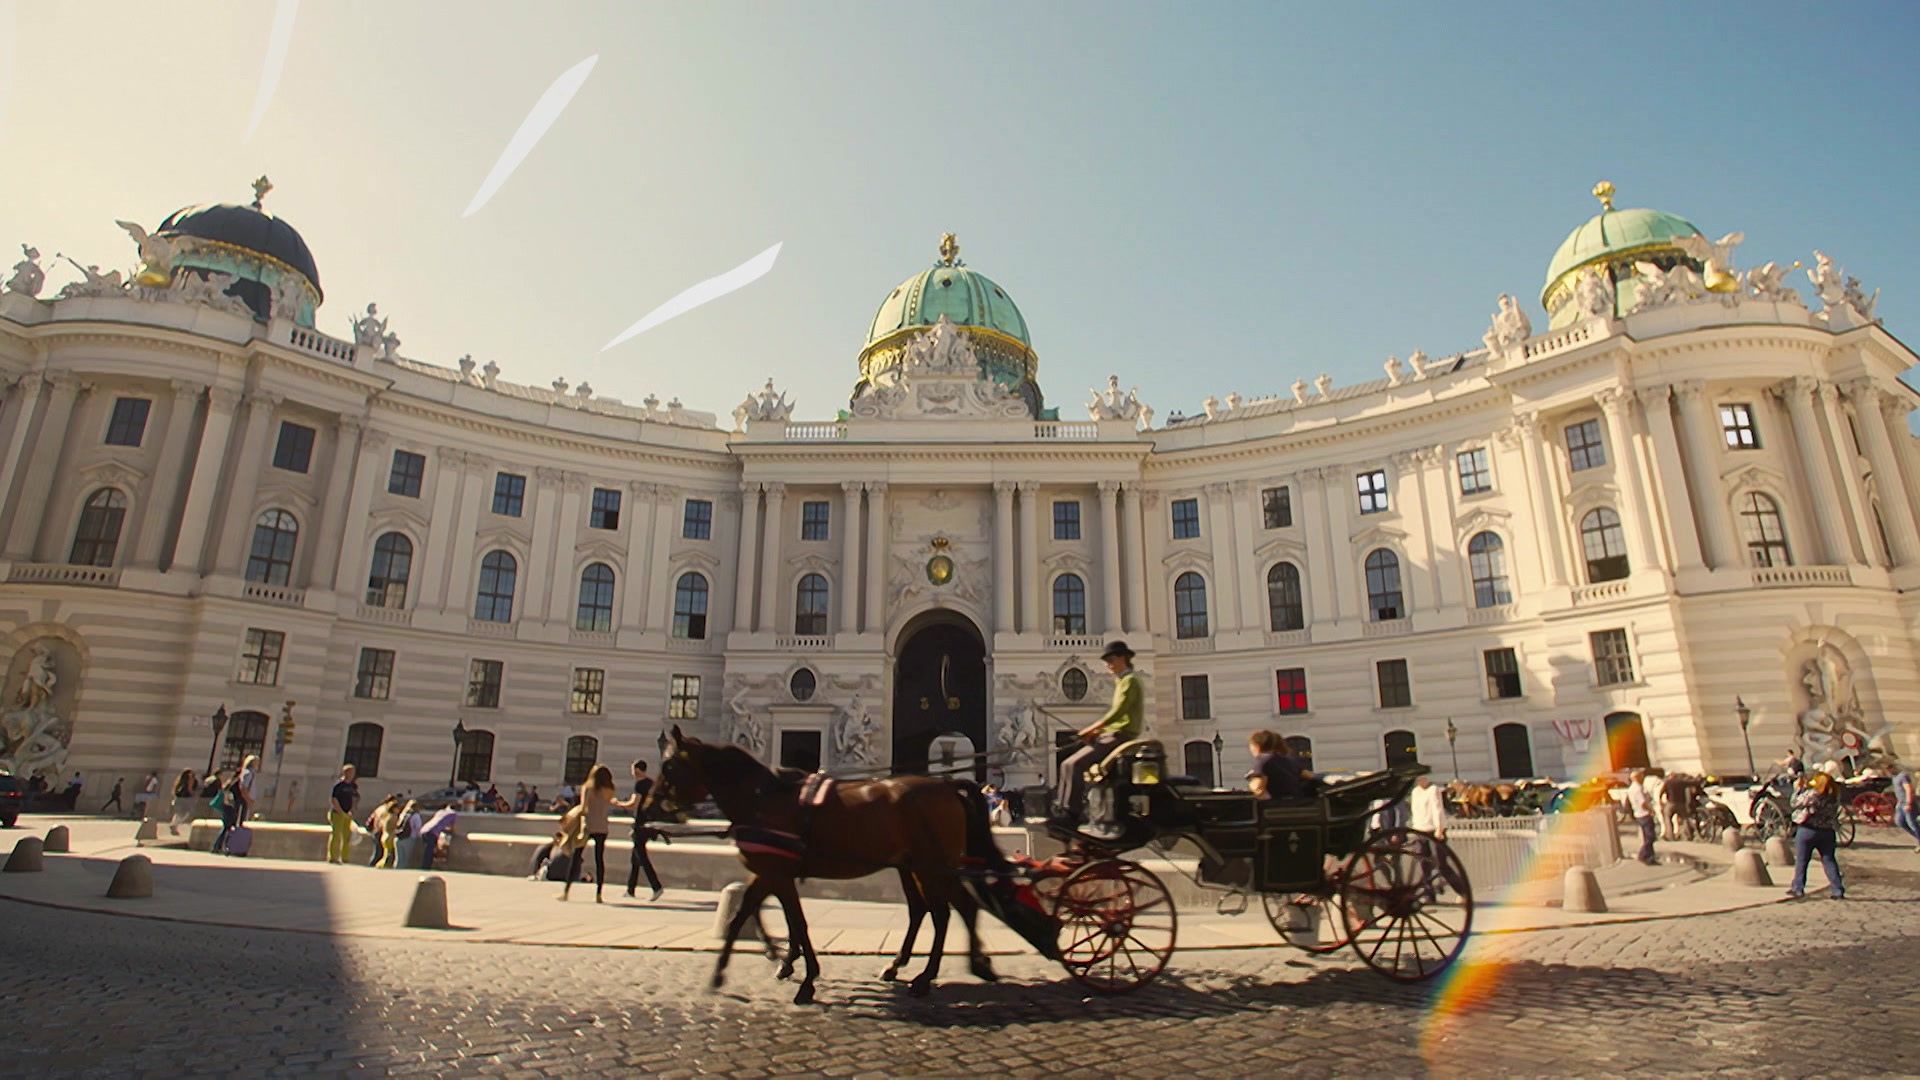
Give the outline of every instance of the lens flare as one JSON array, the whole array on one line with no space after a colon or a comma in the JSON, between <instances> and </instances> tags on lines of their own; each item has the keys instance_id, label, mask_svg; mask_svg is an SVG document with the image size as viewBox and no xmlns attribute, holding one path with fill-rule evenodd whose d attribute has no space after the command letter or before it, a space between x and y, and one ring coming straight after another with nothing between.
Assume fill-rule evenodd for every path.
<instances>
[{"instance_id":1,"label":"lens flare","mask_svg":"<svg viewBox=\"0 0 1920 1080\"><path fill-rule=\"evenodd\" d=\"M463 217L471 216L483 207L497 192L554 124L586 81L598 59L595 53L558 76L534 105L496 161L463 213Z\"/></svg>"},{"instance_id":2,"label":"lens flare","mask_svg":"<svg viewBox=\"0 0 1920 1080\"><path fill-rule=\"evenodd\" d=\"M608 342L601 351L605 352L660 324L748 285L771 271L784 243L777 243L758 255L729 271L691 286L653 310Z\"/></svg>"},{"instance_id":3,"label":"lens flare","mask_svg":"<svg viewBox=\"0 0 1920 1080\"><path fill-rule=\"evenodd\" d=\"M253 106L243 141L251 139L269 106L279 83L289 49L298 8L298 0L277 0L267 48Z\"/></svg>"}]
</instances>

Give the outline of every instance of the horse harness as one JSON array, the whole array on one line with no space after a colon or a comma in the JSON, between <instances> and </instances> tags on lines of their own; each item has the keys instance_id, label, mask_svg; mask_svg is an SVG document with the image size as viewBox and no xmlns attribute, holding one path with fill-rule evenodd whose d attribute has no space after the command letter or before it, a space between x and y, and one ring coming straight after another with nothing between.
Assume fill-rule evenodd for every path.
<instances>
[{"instance_id":1,"label":"horse harness","mask_svg":"<svg viewBox=\"0 0 1920 1080\"><path fill-rule=\"evenodd\" d=\"M803 863L809 849L808 841L815 812L826 804L837 787L837 781L824 772L813 772L800 781L797 791L798 822L796 831L790 832L756 824L735 824L732 830L737 850L744 855L755 854L791 860L797 865Z\"/></svg>"}]
</instances>

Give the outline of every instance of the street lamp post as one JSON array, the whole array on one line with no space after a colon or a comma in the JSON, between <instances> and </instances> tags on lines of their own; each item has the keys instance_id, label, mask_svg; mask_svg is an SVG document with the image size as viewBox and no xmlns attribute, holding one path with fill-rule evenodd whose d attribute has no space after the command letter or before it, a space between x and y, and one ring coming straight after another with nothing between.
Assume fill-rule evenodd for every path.
<instances>
[{"instance_id":1,"label":"street lamp post","mask_svg":"<svg viewBox=\"0 0 1920 1080\"><path fill-rule=\"evenodd\" d=\"M220 742L221 735L228 722L228 714L223 703L212 716L210 720L213 734L206 774L210 776L214 771L214 764Z\"/></svg>"},{"instance_id":2,"label":"street lamp post","mask_svg":"<svg viewBox=\"0 0 1920 1080\"><path fill-rule=\"evenodd\" d=\"M1456 781L1460 778L1458 763L1456 743L1458 730L1450 716L1446 721L1445 734L1449 747L1453 770L1453 776Z\"/></svg>"},{"instance_id":3,"label":"street lamp post","mask_svg":"<svg viewBox=\"0 0 1920 1080\"><path fill-rule=\"evenodd\" d=\"M667 732L664 727L656 740L659 752L660 761L664 763L670 740Z\"/></svg>"},{"instance_id":4,"label":"street lamp post","mask_svg":"<svg viewBox=\"0 0 1920 1080\"><path fill-rule=\"evenodd\" d=\"M1754 761L1750 738L1748 733L1751 720L1751 708L1744 703L1743 697L1736 696L1736 714L1742 734L1749 766L1749 776L1757 777L1757 772Z\"/></svg>"},{"instance_id":5,"label":"street lamp post","mask_svg":"<svg viewBox=\"0 0 1920 1080\"><path fill-rule=\"evenodd\" d=\"M1217 729L1211 743L1213 748L1215 769L1214 786L1218 788L1224 786L1222 774L1224 742L1220 733Z\"/></svg>"},{"instance_id":6,"label":"street lamp post","mask_svg":"<svg viewBox=\"0 0 1920 1080\"><path fill-rule=\"evenodd\" d=\"M453 763L450 769L449 789L455 788L457 781L457 772L460 756L467 733L462 720L457 720L452 732L455 751Z\"/></svg>"}]
</instances>

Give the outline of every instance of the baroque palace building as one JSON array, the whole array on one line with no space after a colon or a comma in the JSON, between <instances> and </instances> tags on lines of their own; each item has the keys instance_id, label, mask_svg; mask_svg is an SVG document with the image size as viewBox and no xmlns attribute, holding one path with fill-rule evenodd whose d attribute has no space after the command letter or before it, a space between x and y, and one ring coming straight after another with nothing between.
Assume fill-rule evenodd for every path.
<instances>
[{"instance_id":1,"label":"baroque palace building","mask_svg":"<svg viewBox=\"0 0 1920 1080\"><path fill-rule=\"evenodd\" d=\"M1148 680L1152 731L1190 775L1237 777L1249 731L1274 728L1332 772L1414 759L1469 777L1567 775L1590 737L1620 765L1745 772L1744 703L1762 764L1795 742L1816 758L1915 754L1920 661L1913 644L1920 569L1920 456L1907 426L1914 395L1898 378L1916 357L1873 318L1873 300L1821 254L1808 271L1809 303L1779 263L1735 271L1736 234L1714 242L1674 214L1613 207L1605 184L1602 211L1568 235L1546 270L1543 333L1505 296L1479 350L1386 362L1383 380L1338 388L1325 376L1269 398L1206 400L1202 414L1162 420L1113 380L1073 419L1043 397L1033 336L1011 297L944 242L939 260L886 294L865 341L848 407L801 420L771 382L736 408L731 427L672 402L619 403L580 388L519 386L464 358L452 368L409 359L372 304L342 340L315 329L321 277L299 233L255 203L190 207L134 235L143 264L130 280L94 269L50 299L31 248L0 295L0 645L6 766L103 782L263 754L277 812L314 812L338 763L356 761L370 791L438 788L446 777L555 788L594 761L650 756L666 723L801 767L917 769L991 749L994 780L1038 782L1060 732L1099 714L1112 684L1097 658L1106 639L1128 639ZM290 702L296 736L276 755L276 729Z\"/></svg>"}]
</instances>

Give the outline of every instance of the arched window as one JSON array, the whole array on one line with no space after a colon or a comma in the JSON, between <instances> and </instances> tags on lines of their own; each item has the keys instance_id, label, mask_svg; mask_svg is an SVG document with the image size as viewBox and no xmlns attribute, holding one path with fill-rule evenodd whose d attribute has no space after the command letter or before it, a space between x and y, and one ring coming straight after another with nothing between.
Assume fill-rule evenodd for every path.
<instances>
[{"instance_id":1,"label":"arched window","mask_svg":"<svg viewBox=\"0 0 1920 1080\"><path fill-rule=\"evenodd\" d=\"M343 762L354 766L360 779L377 778L384 735L382 725L366 722L357 722L348 727Z\"/></svg>"},{"instance_id":2,"label":"arched window","mask_svg":"<svg viewBox=\"0 0 1920 1080\"><path fill-rule=\"evenodd\" d=\"M1214 755L1211 743L1204 740L1192 740L1185 743L1184 750L1184 774L1201 786L1210 788L1216 786Z\"/></svg>"},{"instance_id":3,"label":"arched window","mask_svg":"<svg viewBox=\"0 0 1920 1080\"><path fill-rule=\"evenodd\" d=\"M1274 631L1298 630L1304 628L1304 612L1299 571L1292 563L1281 562L1274 565L1267 574L1267 588L1270 616L1270 629Z\"/></svg>"},{"instance_id":4,"label":"arched window","mask_svg":"<svg viewBox=\"0 0 1920 1080\"><path fill-rule=\"evenodd\" d=\"M1513 601L1505 565L1503 540L1492 532L1481 532L1471 538L1468 546L1469 562L1476 607L1483 608L1505 605Z\"/></svg>"},{"instance_id":5,"label":"arched window","mask_svg":"<svg viewBox=\"0 0 1920 1080\"><path fill-rule=\"evenodd\" d=\"M517 559L508 551L496 550L485 555L482 563L476 599L475 618L484 621L503 623L511 622L517 578Z\"/></svg>"},{"instance_id":6,"label":"arched window","mask_svg":"<svg viewBox=\"0 0 1920 1080\"><path fill-rule=\"evenodd\" d=\"M1589 584L1626 578L1630 572L1620 517L1609 507L1600 507L1589 512L1582 520L1580 532L1587 565Z\"/></svg>"},{"instance_id":7,"label":"arched window","mask_svg":"<svg viewBox=\"0 0 1920 1080\"><path fill-rule=\"evenodd\" d=\"M1076 667L1067 669L1061 676L1061 692L1068 701L1077 702L1083 700L1087 695L1089 688L1088 678L1085 672Z\"/></svg>"},{"instance_id":8,"label":"arched window","mask_svg":"<svg viewBox=\"0 0 1920 1080\"><path fill-rule=\"evenodd\" d=\"M563 783L570 785L578 785L585 782L594 765L598 762L598 740L590 736L573 736L566 741L565 749Z\"/></svg>"},{"instance_id":9,"label":"arched window","mask_svg":"<svg viewBox=\"0 0 1920 1080\"><path fill-rule=\"evenodd\" d=\"M1284 737L1284 742L1296 757L1300 758L1303 765L1310 771L1313 766L1313 743L1310 737L1298 735Z\"/></svg>"},{"instance_id":10,"label":"arched window","mask_svg":"<svg viewBox=\"0 0 1920 1080\"><path fill-rule=\"evenodd\" d=\"M1401 584L1399 561L1395 553L1386 549L1376 549L1366 557L1364 565L1371 621L1387 621L1402 618L1406 615Z\"/></svg>"},{"instance_id":11,"label":"arched window","mask_svg":"<svg viewBox=\"0 0 1920 1080\"><path fill-rule=\"evenodd\" d=\"M458 748L455 777L457 783L473 782L479 785L491 782L491 765L494 747L494 737L491 732L483 730L467 730Z\"/></svg>"},{"instance_id":12,"label":"arched window","mask_svg":"<svg viewBox=\"0 0 1920 1080\"><path fill-rule=\"evenodd\" d=\"M232 714L225 729L221 767L234 771L238 770L247 755L264 755L268 718L266 714L255 711L243 711Z\"/></svg>"},{"instance_id":13,"label":"arched window","mask_svg":"<svg viewBox=\"0 0 1920 1080\"><path fill-rule=\"evenodd\" d=\"M703 640L707 635L708 582L704 576L696 572L686 572L678 579L675 590L674 613L672 636L680 639Z\"/></svg>"},{"instance_id":14,"label":"arched window","mask_svg":"<svg viewBox=\"0 0 1920 1080\"><path fill-rule=\"evenodd\" d=\"M608 631L612 629L615 582L615 572L604 563L595 562L584 569L580 580L576 620L576 628L583 631Z\"/></svg>"},{"instance_id":15,"label":"arched window","mask_svg":"<svg viewBox=\"0 0 1920 1080\"><path fill-rule=\"evenodd\" d=\"M1053 632L1056 636L1086 635L1087 631L1086 608L1086 592L1083 580L1077 574L1063 573L1053 580L1052 594Z\"/></svg>"},{"instance_id":16,"label":"arched window","mask_svg":"<svg viewBox=\"0 0 1920 1080\"><path fill-rule=\"evenodd\" d=\"M1793 565L1780 512L1777 503L1767 495L1750 491L1742 501L1740 511L1741 524L1750 556L1751 565L1760 568Z\"/></svg>"},{"instance_id":17,"label":"arched window","mask_svg":"<svg viewBox=\"0 0 1920 1080\"><path fill-rule=\"evenodd\" d=\"M409 538L400 532L387 532L376 540L365 601L370 606L402 610L406 605L413 547Z\"/></svg>"},{"instance_id":18,"label":"arched window","mask_svg":"<svg viewBox=\"0 0 1920 1080\"><path fill-rule=\"evenodd\" d=\"M1386 733L1383 738L1385 763L1388 768L1419 763L1415 738L1412 732L1404 730L1394 730Z\"/></svg>"},{"instance_id":19,"label":"arched window","mask_svg":"<svg viewBox=\"0 0 1920 1080\"><path fill-rule=\"evenodd\" d=\"M69 560L70 564L80 566L112 567L114 561L127 505L126 497L114 488L103 488L90 495L84 503Z\"/></svg>"},{"instance_id":20,"label":"arched window","mask_svg":"<svg viewBox=\"0 0 1920 1080\"><path fill-rule=\"evenodd\" d=\"M1206 586L1204 578L1196 572L1188 571L1179 575L1175 582L1176 638L1192 640L1209 636Z\"/></svg>"},{"instance_id":21,"label":"arched window","mask_svg":"<svg viewBox=\"0 0 1920 1080\"><path fill-rule=\"evenodd\" d=\"M793 672L789 680L789 693L795 701L804 703L812 699L817 691L817 676L810 668L802 667Z\"/></svg>"},{"instance_id":22,"label":"arched window","mask_svg":"<svg viewBox=\"0 0 1920 1080\"><path fill-rule=\"evenodd\" d=\"M828 632L829 600L829 587L827 579L819 573L808 573L801 578L797 585L795 611L795 634L801 636L825 636Z\"/></svg>"},{"instance_id":23,"label":"arched window","mask_svg":"<svg viewBox=\"0 0 1920 1080\"><path fill-rule=\"evenodd\" d=\"M1502 778L1526 778L1534 775L1528 730L1523 723L1503 723L1492 728L1498 775Z\"/></svg>"},{"instance_id":24,"label":"arched window","mask_svg":"<svg viewBox=\"0 0 1920 1080\"><path fill-rule=\"evenodd\" d=\"M288 511L273 509L263 513L257 520L245 575L246 581L270 585L286 586L290 584L292 564L297 540L298 526L296 519Z\"/></svg>"},{"instance_id":25,"label":"arched window","mask_svg":"<svg viewBox=\"0 0 1920 1080\"><path fill-rule=\"evenodd\" d=\"M1615 713L1604 717L1604 728L1611 767L1615 770L1650 767L1650 762L1644 726L1640 717L1632 713Z\"/></svg>"}]
</instances>

